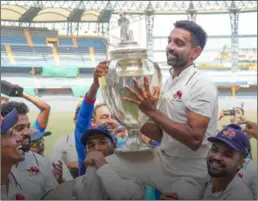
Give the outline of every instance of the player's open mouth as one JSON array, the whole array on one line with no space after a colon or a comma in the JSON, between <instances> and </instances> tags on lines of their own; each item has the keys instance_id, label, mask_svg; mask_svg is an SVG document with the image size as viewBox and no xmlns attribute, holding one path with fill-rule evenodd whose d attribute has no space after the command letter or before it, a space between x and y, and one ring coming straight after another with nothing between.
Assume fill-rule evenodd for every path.
<instances>
[{"instance_id":1,"label":"player's open mouth","mask_svg":"<svg viewBox=\"0 0 258 201\"><path fill-rule=\"evenodd\" d=\"M178 57L177 56L173 54L168 53L167 56L168 60L174 59Z\"/></svg>"},{"instance_id":2,"label":"player's open mouth","mask_svg":"<svg viewBox=\"0 0 258 201\"><path fill-rule=\"evenodd\" d=\"M224 168L223 167L222 165L215 161L211 161L210 164L213 168L220 169Z\"/></svg>"},{"instance_id":3,"label":"player's open mouth","mask_svg":"<svg viewBox=\"0 0 258 201\"><path fill-rule=\"evenodd\" d=\"M22 145L21 145L17 147L17 151L21 154L22 154L23 156L24 152Z\"/></svg>"},{"instance_id":4,"label":"player's open mouth","mask_svg":"<svg viewBox=\"0 0 258 201\"><path fill-rule=\"evenodd\" d=\"M30 147L30 143L26 144L22 144L21 146L21 150L24 152L28 152L29 151L31 146Z\"/></svg>"}]
</instances>

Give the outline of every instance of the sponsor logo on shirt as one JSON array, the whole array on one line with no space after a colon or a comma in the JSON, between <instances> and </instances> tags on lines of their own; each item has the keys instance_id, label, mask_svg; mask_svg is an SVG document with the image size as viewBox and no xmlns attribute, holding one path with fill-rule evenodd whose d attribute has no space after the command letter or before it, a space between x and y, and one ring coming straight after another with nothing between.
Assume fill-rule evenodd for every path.
<instances>
[{"instance_id":1,"label":"sponsor logo on shirt","mask_svg":"<svg viewBox=\"0 0 258 201\"><path fill-rule=\"evenodd\" d=\"M40 171L41 170L37 167L30 167L32 168L28 169L27 170L30 176L32 176L39 175Z\"/></svg>"},{"instance_id":2,"label":"sponsor logo on shirt","mask_svg":"<svg viewBox=\"0 0 258 201\"><path fill-rule=\"evenodd\" d=\"M243 174L242 173L238 173L238 176L241 178L243 178Z\"/></svg>"},{"instance_id":3,"label":"sponsor logo on shirt","mask_svg":"<svg viewBox=\"0 0 258 201\"><path fill-rule=\"evenodd\" d=\"M173 93L173 97L172 95L173 100L181 100L183 94L181 90L178 90L174 95Z\"/></svg>"}]
</instances>

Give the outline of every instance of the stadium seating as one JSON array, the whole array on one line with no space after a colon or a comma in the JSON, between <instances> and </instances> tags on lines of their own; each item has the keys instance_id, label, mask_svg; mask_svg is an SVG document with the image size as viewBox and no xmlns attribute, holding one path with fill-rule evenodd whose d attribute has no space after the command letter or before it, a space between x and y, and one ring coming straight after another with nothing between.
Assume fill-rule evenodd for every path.
<instances>
[{"instance_id":1,"label":"stadium seating","mask_svg":"<svg viewBox=\"0 0 258 201\"><path fill-rule=\"evenodd\" d=\"M43 68L47 66L56 67L69 67L90 68L94 68L98 62L107 59L106 39L99 37L93 37L59 36L57 31L51 30L44 28L1 27L1 66L6 67L41 67ZM48 39L53 39L53 38L57 39L57 47L49 47L47 44Z\"/></svg>"}]
</instances>

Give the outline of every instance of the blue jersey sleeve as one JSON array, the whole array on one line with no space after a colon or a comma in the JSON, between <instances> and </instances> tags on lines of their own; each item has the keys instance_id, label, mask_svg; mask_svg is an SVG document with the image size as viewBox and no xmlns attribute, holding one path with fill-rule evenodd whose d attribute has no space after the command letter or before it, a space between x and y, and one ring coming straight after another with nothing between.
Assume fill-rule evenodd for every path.
<instances>
[{"instance_id":1,"label":"blue jersey sleeve","mask_svg":"<svg viewBox=\"0 0 258 201\"><path fill-rule=\"evenodd\" d=\"M82 145L80 140L83 134L91 125L91 120L94 109L94 103L89 101L86 97L85 97L81 105L77 118L75 130L75 141L76 149L78 157L79 167L79 174L82 175L84 174L86 168L85 167L83 164L83 163L85 159L85 147Z\"/></svg>"},{"instance_id":2,"label":"blue jersey sleeve","mask_svg":"<svg viewBox=\"0 0 258 201\"><path fill-rule=\"evenodd\" d=\"M37 120L33 122L32 126L35 128L39 131L43 133L43 131L44 133L46 128L44 128L40 127L40 126Z\"/></svg>"}]
</instances>

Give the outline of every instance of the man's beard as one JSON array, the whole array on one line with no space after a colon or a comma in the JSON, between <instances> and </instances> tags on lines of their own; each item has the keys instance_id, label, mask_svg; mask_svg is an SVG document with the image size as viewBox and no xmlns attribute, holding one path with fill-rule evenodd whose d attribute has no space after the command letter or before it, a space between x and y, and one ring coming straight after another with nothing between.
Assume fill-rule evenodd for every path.
<instances>
[{"instance_id":1,"label":"man's beard","mask_svg":"<svg viewBox=\"0 0 258 201\"><path fill-rule=\"evenodd\" d=\"M30 151L31 143L30 137L26 139L24 139L24 141L22 143L22 149L25 153L26 152Z\"/></svg>"},{"instance_id":2,"label":"man's beard","mask_svg":"<svg viewBox=\"0 0 258 201\"><path fill-rule=\"evenodd\" d=\"M167 63L168 65L173 67L174 68L182 68L186 66L188 62L188 57L186 55L182 55L181 53L181 55L176 52L172 50L167 50L166 53L167 59Z\"/></svg>"},{"instance_id":3,"label":"man's beard","mask_svg":"<svg viewBox=\"0 0 258 201\"><path fill-rule=\"evenodd\" d=\"M211 177L226 177L230 174L229 173L226 168L227 167L219 162L220 161L215 160L211 160L207 159L207 166L208 172ZM220 165L221 170L216 169L212 167L211 163L213 162L216 161L216 163Z\"/></svg>"}]
</instances>

